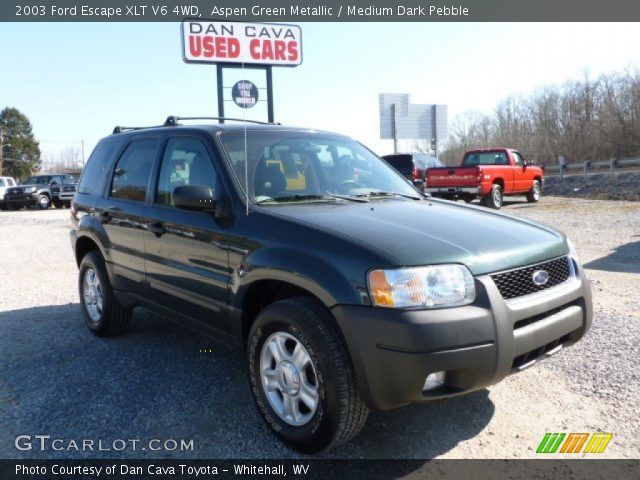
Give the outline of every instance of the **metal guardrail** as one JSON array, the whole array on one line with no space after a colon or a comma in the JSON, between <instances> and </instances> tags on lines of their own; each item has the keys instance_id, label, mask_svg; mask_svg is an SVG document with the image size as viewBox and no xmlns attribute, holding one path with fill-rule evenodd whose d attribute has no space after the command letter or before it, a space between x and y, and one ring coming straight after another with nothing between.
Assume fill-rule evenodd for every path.
<instances>
[{"instance_id":1,"label":"metal guardrail","mask_svg":"<svg viewBox=\"0 0 640 480\"><path fill-rule=\"evenodd\" d=\"M614 159L602 161L586 161L582 163L567 164L561 167L560 165L552 165L544 166L545 175L559 175L561 180L566 175L582 174L585 179L590 175L594 174L603 173L607 170L613 178L617 171L627 171L636 167L640 168L640 158L629 158L627 159ZM577 173L572 174L573 170Z\"/></svg>"}]
</instances>

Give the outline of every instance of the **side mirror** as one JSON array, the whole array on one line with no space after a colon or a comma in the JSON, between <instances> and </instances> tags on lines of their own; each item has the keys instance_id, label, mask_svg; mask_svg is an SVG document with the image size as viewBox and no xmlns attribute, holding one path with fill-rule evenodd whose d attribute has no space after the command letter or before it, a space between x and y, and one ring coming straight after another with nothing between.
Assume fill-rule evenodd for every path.
<instances>
[{"instance_id":1,"label":"side mirror","mask_svg":"<svg viewBox=\"0 0 640 480\"><path fill-rule=\"evenodd\" d=\"M192 210L205 211L214 211L216 203L210 188L204 185L184 185L174 188L172 195L172 201L175 207Z\"/></svg>"}]
</instances>

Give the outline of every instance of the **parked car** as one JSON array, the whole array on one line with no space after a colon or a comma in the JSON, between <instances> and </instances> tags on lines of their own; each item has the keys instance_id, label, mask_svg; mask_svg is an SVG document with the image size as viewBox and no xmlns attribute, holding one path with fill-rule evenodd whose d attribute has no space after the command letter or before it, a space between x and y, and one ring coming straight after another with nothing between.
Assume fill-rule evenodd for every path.
<instances>
[{"instance_id":1,"label":"parked car","mask_svg":"<svg viewBox=\"0 0 640 480\"><path fill-rule=\"evenodd\" d=\"M53 180L56 183L51 186L52 196L52 203L57 208L70 207L71 202L75 194L77 186L77 182L73 176L68 174L55 176Z\"/></svg>"},{"instance_id":2,"label":"parked car","mask_svg":"<svg viewBox=\"0 0 640 480\"><path fill-rule=\"evenodd\" d=\"M382 156L386 161L406 178L411 181L420 188L423 188L426 171L431 168L443 167L443 163L438 158L424 154L416 153L406 153L404 154L393 154Z\"/></svg>"},{"instance_id":3,"label":"parked car","mask_svg":"<svg viewBox=\"0 0 640 480\"><path fill-rule=\"evenodd\" d=\"M127 331L135 306L145 306L199 332L240 342L245 348L251 392L266 423L289 445L304 452L315 452L345 443L360 431L370 410L388 410L419 402L460 395L489 386L580 340L593 322L590 286L570 241L561 232L527 221L425 196L361 144L342 135L270 124L181 125L179 117L169 117L164 126L130 130L120 127L97 144L82 175L72 209L71 243L79 270L78 284L81 309L88 328L97 336L115 336ZM369 175L354 177L342 170L344 155L356 160Z\"/></svg>"},{"instance_id":4,"label":"parked car","mask_svg":"<svg viewBox=\"0 0 640 480\"><path fill-rule=\"evenodd\" d=\"M0 177L0 209L4 211L7 207L5 200L5 195L7 187L12 187L16 185L15 180L11 177Z\"/></svg>"},{"instance_id":5,"label":"parked car","mask_svg":"<svg viewBox=\"0 0 640 480\"><path fill-rule=\"evenodd\" d=\"M48 209L52 204L60 209L63 205L69 206L74 195L76 187L72 176L65 174L46 174L44 175L34 175L25 180L21 185L8 188L5 195L5 202L8 208L16 210L25 207L34 207L40 209Z\"/></svg>"},{"instance_id":6,"label":"parked car","mask_svg":"<svg viewBox=\"0 0 640 480\"><path fill-rule=\"evenodd\" d=\"M471 150L465 153L461 166L452 168L448 167L431 169L427 172L426 181L426 191L433 196L449 199L462 199L469 203L479 197L483 205L491 208L500 209L505 195L526 195L527 201L532 202L537 202L542 194L543 172L539 166L528 163L518 151L507 148L489 149Z\"/></svg>"}]
</instances>

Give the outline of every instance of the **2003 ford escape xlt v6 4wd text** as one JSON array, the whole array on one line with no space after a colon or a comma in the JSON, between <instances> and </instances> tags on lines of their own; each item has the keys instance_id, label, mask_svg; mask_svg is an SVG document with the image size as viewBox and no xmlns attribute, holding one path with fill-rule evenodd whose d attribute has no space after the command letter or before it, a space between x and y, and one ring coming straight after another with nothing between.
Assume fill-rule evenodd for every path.
<instances>
[{"instance_id":1,"label":"2003 ford escape xlt v6 4wd text","mask_svg":"<svg viewBox=\"0 0 640 480\"><path fill-rule=\"evenodd\" d=\"M72 209L71 239L79 269L79 290L85 323L97 336L119 335L127 329L135 306L144 306L206 334L224 333L245 345L252 393L267 424L287 443L300 451L315 452L346 442L360 431L370 409L387 410L417 402L467 393L490 385L579 340L591 326L592 310L588 281L569 240L562 233L530 222L474 207L426 197L386 163L357 142L340 135L268 124L184 125L179 117L169 117L164 126L138 129L117 128L97 145L82 175Z\"/></svg>"}]
</instances>

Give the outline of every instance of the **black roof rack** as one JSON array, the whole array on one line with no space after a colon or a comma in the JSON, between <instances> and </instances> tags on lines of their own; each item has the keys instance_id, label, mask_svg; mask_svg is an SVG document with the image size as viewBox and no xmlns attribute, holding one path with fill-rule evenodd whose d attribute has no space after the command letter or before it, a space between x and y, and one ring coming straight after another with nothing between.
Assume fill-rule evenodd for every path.
<instances>
[{"instance_id":1,"label":"black roof rack","mask_svg":"<svg viewBox=\"0 0 640 480\"><path fill-rule=\"evenodd\" d=\"M130 131L139 130L150 128L158 128L163 126L165 125L155 125L157 126L139 127L134 127L118 126L114 127L113 132L111 133L115 134L122 133L126 131Z\"/></svg>"},{"instance_id":2,"label":"black roof rack","mask_svg":"<svg viewBox=\"0 0 640 480\"><path fill-rule=\"evenodd\" d=\"M155 128L173 126L177 126L180 120L211 120L234 121L243 122L266 125L282 125L279 123L272 123L260 121L228 117L211 117L207 116L199 117L191 117L169 116L166 120L163 125L159 125L146 127L136 127L116 126L113 130L113 134L122 133L126 131L140 130L148 128Z\"/></svg>"},{"instance_id":3,"label":"black roof rack","mask_svg":"<svg viewBox=\"0 0 640 480\"><path fill-rule=\"evenodd\" d=\"M115 126L112 133L114 134L121 133L125 131L132 130L137 130L145 128L146 127L133 127L119 126Z\"/></svg>"},{"instance_id":4,"label":"black roof rack","mask_svg":"<svg viewBox=\"0 0 640 480\"><path fill-rule=\"evenodd\" d=\"M206 116L198 117L200 116L192 117L168 116L163 126L174 126L178 125L178 120L212 120L235 121L267 125L272 124L272 123L254 120L245 119L228 117ZM280 123L273 123L278 124Z\"/></svg>"}]
</instances>

